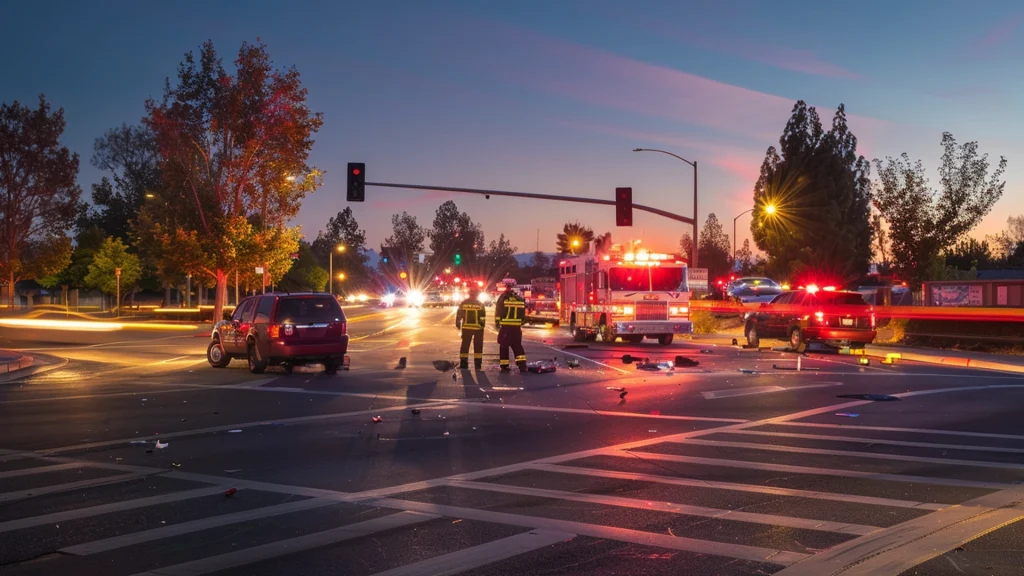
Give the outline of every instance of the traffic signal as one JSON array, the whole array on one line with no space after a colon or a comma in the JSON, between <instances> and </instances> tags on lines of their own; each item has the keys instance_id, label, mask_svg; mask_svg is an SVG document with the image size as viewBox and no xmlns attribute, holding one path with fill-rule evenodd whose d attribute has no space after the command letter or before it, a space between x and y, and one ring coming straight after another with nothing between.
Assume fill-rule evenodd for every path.
<instances>
[{"instance_id":1,"label":"traffic signal","mask_svg":"<svg viewBox=\"0 0 1024 576\"><path fill-rule=\"evenodd\" d=\"M459 266L462 264L462 257L460 253L456 252L453 258L454 265Z\"/></svg>"},{"instance_id":2,"label":"traffic signal","mask_svg":"<svg viewBox=\"0 0 1024 576\"><path fill-rule=\"evenodd\" d=\"M348 163L347 198L348 202L363 202L365 199L365 163Z\"/></svg>"},{"instance_id":3,"label":"traffic signal","mask_svg":"<svg viewBox=\"0 0 1024 576\"><path fill-rule=\"evenodd\" d=\"M621 227L628 226L632 226L633 221L632 216L632 187L618 187L615 192L616 212L616 225Z\"/></svg>"}]
</instances>

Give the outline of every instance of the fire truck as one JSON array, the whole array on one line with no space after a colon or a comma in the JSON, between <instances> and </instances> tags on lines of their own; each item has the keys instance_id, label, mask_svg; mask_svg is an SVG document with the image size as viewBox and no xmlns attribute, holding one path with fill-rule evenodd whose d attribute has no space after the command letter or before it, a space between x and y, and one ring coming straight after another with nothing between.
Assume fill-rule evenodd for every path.
<instances>
[{"instance_id":1,"label":"fire truck","mask_svg":"<svg viewBox=\"0 0 1024 576\"><path fill-rule=\"evenodd\" d=\"M632 343L642 342L645 338L658 340L661 345L671 345L675 334L692 334L692 325L689 319L688 269L685 258L676 254L651 253L645 250L633 251L614 244L606 253L591 253L560 260L559 265L560 290L559 295L560 318L562 326L568 326L576 342L596 340L599 336L603 342L613 342L617 339Z\"/></svg>"}]
</instances>

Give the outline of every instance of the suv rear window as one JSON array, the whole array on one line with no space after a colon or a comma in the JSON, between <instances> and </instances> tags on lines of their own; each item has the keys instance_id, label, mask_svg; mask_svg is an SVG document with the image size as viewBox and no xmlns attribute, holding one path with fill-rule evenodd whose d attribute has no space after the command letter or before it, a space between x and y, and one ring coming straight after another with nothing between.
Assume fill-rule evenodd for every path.
<instances>
[{"instance_id":1,"label":"suv rear window","mask_svg":"<svg viewBox=\"0 0 1024 576\"><path fill-rule=\"evenodd\" d=\"M840 292L820 292L814 295L818 301L823 303L835 305L868 305L860 293Z\"/></svg>"},{"instance_id":2,"label":"suv rear window","mask_svg":"<svg viewBox=\"0 0 1024 576\"><path fill-rule=\"evenodd\" d=\"M280 298L277 309L277 322L282 323L302 324L306 323L344 321L344 317L339 305L335 299L329 296L321 297Z\"/></svg>"}]
</instances>

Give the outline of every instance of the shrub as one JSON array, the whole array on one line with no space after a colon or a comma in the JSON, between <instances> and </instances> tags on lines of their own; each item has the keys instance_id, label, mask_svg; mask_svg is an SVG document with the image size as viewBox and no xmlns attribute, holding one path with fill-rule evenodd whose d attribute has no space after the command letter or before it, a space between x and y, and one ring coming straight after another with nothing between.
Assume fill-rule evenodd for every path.
<instances>
[{"instance_id":1,"label":"shrub","mask_svg":"<svg viewBox=\"0 0 1024 576\"><path fill-rule=\"evenodd\" d=\"M713 334L718 332L720 328L721 322L713 313L704 311L692 311L690 317L693 327L693 334Z\"/></svg>"}]
</instances>

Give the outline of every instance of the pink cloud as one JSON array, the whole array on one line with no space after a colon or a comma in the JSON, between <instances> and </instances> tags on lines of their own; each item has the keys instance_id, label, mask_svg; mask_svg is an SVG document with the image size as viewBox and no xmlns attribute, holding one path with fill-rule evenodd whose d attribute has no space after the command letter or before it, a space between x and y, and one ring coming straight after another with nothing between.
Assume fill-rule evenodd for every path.
<instances>
[{"instance_id":1,"label":"pink cloud","mask_svg":"<svg viewBox=\"0 0 1024 576\"><path fill-rule=\"evenodd\" d=\"M1002 44L1010 38L1024 22L1024 11L1015 14L989 30L983 35L972 42L970 51L977 56L989 50Z\"/></svg>"},{"instance_id":2,"label":"pink cloud","mask_svg":"<svg viewBox=\"0 0 1024 576\"><path fill-rule=\"evenodd\" d=\"M472 58L479 74L494 76L510 84L525 86L591 105L691 124L746 137L761 145L776 142L794 103L794 99L733 85L675 69L634 60L593 48L578 45L493 22L471 22L461 40L469 44L479 42L480 48ZM873 139L890 125L878 119L849 115L850 124L861 138ZM823 110L823 122L829 122L831 115Z\"/></svg>"}]
</instances>

